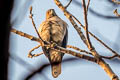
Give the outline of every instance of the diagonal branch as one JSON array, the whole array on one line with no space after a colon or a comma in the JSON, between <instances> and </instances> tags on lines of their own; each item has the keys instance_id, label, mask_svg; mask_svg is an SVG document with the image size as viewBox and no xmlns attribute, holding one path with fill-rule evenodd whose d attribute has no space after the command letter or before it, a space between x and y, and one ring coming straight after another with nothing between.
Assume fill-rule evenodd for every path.
<instances>
[{"instance_id":1,"label":"diagonal branch","mask_svg":"<svg viewBox=\"0 0 120 80\"><path fill-rule=\"evenodd\" d=\"M83 50L77 47L69 45L67 45L67 48L71 48L77 51L86 53L87 54L91 55L91 53L85 50Z\"/></svg>"},{"instance_id":2,"label":"diagonal branch","mask_svg":"<svg viewBox=\"0 0 120 80\"><path fill-rule=\"evenodd\" d=\"M30 16L29 17L31 18L33 26L37 34L41 41L40 42L41 45L44 45L44 40L42 40L42 38L40 36L39 32L38 32L35 24L33 18L32 9L32 5L30 8Z\"/></svg>"},{"instance_id":3,"label":"diagonal branch","mask_svg":"<svg viewBox=\"0 0 120 80\"><path fill-rule=\"evenodd\" d=\"M13 28L12 27L11 32L12 32L17 34L23 37L30 39L30 40L40 42L40 39L32 36L26 33L24 33Z\"/></svg>"},{"instance_id":4,"label":"diagonal branch","mask_svg":"<svg viewBox=\"0 0 120 80\"><path fill-rule=\"evenodd\" d=\"M65 6L65 9L67 9L70 4L71 4L72 0L68 1L70 2Z\"/></svg>"},{"instance_id":5,"label":"diagonal branch","mask_svg":"<svg viewBox=\"0 0 120 80\"><path fill-rule=\"evenodd\" d=\"M87 54L91 55L93 54L85 50L83 50L77 47L69 45L67 45L67 48L71 48L77 51L86 53ZM118 55L113 54L115 55L111 56L105 56L99 55L102 57L100 58L109 59L114 59L115 57L119 58L120 56Z\"/></svg>"},{"instance_id":6,"label":"diagonal branch","mask_svg":"<svg viewBox=\"0 0 120 80\"><path fill-rule=\"evenodd\" d=\"M88 12L89 4L90 4L90 0L88 0L87 6L86 9L87 13Z\"/></svg>"},{"instance_id":7,"label":"diagonal branch","mask_svg":"<svg viewBox=\"0 0 120 80\"><path fill-rule=\"evenodd\" d=\"M84 0L82 0L82 4L84 12L84 17L85 27L85 31L87 40L88 48L91 49L92 49L92 44L89 37L88 30L88 25L87 16L86 5Z\"/></svg>"}]
</instances>

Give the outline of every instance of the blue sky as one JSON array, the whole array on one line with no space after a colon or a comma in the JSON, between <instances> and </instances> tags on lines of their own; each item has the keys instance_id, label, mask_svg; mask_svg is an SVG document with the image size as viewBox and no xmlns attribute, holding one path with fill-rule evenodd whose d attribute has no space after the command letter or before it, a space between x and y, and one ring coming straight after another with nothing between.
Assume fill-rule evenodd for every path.
<instances>
[{"instance_id":1,"label":"blue sky","mask_svg":"<svg viewBox=\"0 0 120 80\"><path fill-rule=\"evenodd\" d=\"M51 68L49 67L44 70L43 73L45 75L51 80L81 80L79 79L84 80L109 80L109 78L102 68L100 67L96 64L80 59L79 61L73 62L66 64L62 64L62 72L60 76L56 79L52 77L51 72ZM69 34L68 43L70 45L76 46L82 49L88 50L79 37L77 33L69 21L64 15L61 11L55 4L53 0L33 0L30 5L34 6L33 7L34 20L37 27L38 28L42 21L45 20L45 14L47 10L52 8L55 9L55 10L59 17L60 17L65 21L67 22L69 26L68 31ZM120 25L118 20L112 20L104 19L97 17L90 13L88 13L88 20L89 30L101 39L107 44L111 47L114 48L114 44L115 42L119 49L119 46L118 41L115 39L118 37L118 33ZM43 55L40 56L32 59L27 57L29 50L38 45L38 43L17 35L13 33L11 33L10 49L10 53L18 56L22 59L36 68L40 67L37 65L41 65L48 62L47 58ZM29 17L29 10L27 7L26 9L22 6L19 6L22 8L18 8L21 10L16 9L17 15L15 18L21 18L21 21L13 25L14 28L16 29L35 36L37 37L37 35L32 25L32 23ZM10 68L9 72L10 76L9 75L9 80L22 80L23 75L31 73L29 72L31 71L27 69L26 66L23 66L16 62L10 59ZM111 5L106 5L109 3L105 2L107 1L101 0L102 1L96 0L97 1L91 0L90 7L91 8L96 11L102 14L109 15L109 14L113 16L113 11L108 9L111 7ZM74 15L83 23L84 23L83 18L83 9L77 6L76 7L73 3L69 6L68 11L70 12ZM91 37L90 37L92 42L96 49L100 54L107 55L111 54L110 51L109 51ZM109 63L115 73L120 77L120 70L119 68L120 64L114 64L112 63L108 60L107 62ZM44 80L44 76L38 74L31 79L32 80ZM24 17L20 15L23 10L28 10L27 11ZM17 3L22 5L24 4L24 0L18 1L20 0L15 0L20 2ZM36 53L42 52L41 48L36 50L33 52ZM64 0L60 0L64 5L67 4L67 0L63 1ZM72 56L66 54L64 57L64 59ZM12 16L16 14L14 12ZM13 19L11 20L14 20L14 16ZM119 51L118 49L115 50Z\"/></svg>"}]
</instances>

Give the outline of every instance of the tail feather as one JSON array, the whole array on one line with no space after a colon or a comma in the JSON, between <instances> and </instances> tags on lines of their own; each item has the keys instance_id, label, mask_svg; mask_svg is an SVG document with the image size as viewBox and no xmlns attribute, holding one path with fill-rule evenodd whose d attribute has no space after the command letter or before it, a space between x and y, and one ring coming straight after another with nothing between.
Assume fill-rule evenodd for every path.
<instances>
[{"instance_id":1,"label":"tail feather","mask_svg":"<svg viewBox=\"0 0 120 80\"><path fill-rule=\"evenodd\" d=\"M60 75L58 74L61 74L61 63L53 63L52 65L51 63L52 71L52 75L55 79L56 78Z\"/></svg>"}]
</instances>

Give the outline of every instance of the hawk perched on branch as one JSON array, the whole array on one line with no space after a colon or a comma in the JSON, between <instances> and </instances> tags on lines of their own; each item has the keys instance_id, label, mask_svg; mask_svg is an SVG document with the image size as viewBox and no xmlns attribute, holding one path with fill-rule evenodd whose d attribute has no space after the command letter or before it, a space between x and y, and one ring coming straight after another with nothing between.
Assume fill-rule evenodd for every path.
<instances>
[{"instance_id":1,"label":"hawk perched on branch","mask_svg":"<svg viewBox=\"0 0 120 80\"><path fill-rule=\"evenodd\" d=\"M68 26L66 22L65 22L60 18L58 17L54 10L55 9L49 9L46 13L46 20L40 25L39 32L40 35L43 40L51 43L55 43L59 46L66 48L68 36L68 32L67 27ZM52 72L52 74L54 78L58 77L58 76L61 72L61 64L62 58L64 54L65 53L61 53L46 47L42 47L44 53L48 58L51 64Z\"/></svg>"}]
</instances>

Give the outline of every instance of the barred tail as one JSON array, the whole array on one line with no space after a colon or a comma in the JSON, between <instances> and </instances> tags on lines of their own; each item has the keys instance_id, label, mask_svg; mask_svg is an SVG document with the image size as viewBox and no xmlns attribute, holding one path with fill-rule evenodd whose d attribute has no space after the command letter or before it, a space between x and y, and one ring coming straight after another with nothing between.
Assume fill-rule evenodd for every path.
<instances>
[{"instance_id":1,"label":"barred tail","mask_svg":"<svg viewBox=\"0 0 120 80\"><path fill-rule=\"evenodd\" d=\"M53 63L52 65L51 63L52 71L52 75L55 79L56 78L61 74L61 63Z\"/></svg>"}]
</instances>

